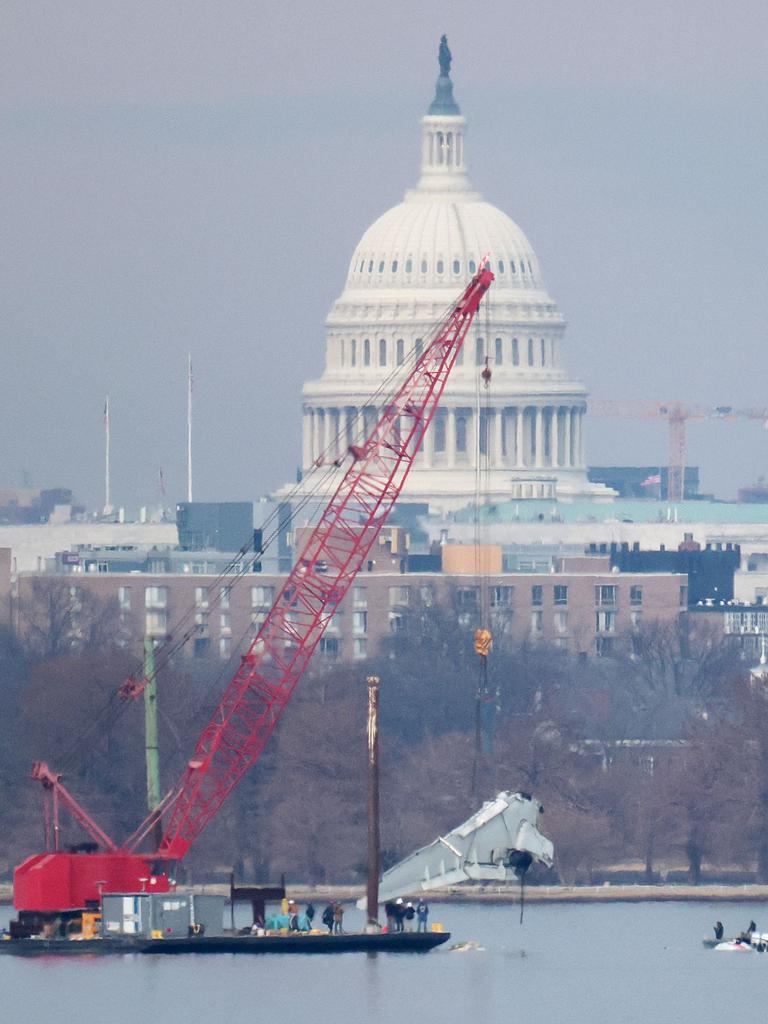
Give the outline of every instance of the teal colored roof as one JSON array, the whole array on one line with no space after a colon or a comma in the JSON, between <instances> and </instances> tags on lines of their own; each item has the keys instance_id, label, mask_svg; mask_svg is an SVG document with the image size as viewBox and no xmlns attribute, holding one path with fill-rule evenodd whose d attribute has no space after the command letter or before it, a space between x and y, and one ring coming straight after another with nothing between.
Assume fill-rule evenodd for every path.
<instances>
[{"instance_id":1,"label":"teal colored roof","mask_svg":"<svg viewBox=\"0 0 768 1024\"><path fill-rule=\"evenodd\" d=\"M486 523L549 521L555 520L567 523L614 522L658 523L673 522L680 524L768 524L768 504L736 503L709 501L689 501L673 505L664 501L617 499L607 503L588 501L570 503L541 500L510 501L486 506L482 509L482 520ZM474 522L474 509L469 507L455 513L455 522Z\"/></svg>"}]
</instances>

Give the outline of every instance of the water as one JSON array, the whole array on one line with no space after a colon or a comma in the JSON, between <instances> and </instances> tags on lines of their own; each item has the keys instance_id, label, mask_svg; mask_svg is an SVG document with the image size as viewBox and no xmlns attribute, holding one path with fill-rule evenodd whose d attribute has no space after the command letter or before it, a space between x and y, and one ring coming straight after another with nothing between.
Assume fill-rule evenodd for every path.
<instances>
[{"instance_id":1,"label":"water","mask_svg":"<svg viewBox=\"0 0 768 1024\"><path fill-rule=\"evenodd\" d=\"M424 955L250 956L111 957L73 960L0 957L0 1007L3 1020L134 1023L138 1020L220 1022L241 1021L391 1024L412 1021L471 1024L551 1024L698 1024L713 1019L747 1019L762 1006L768 977L768 954L728 954L703 949L701 940L719 917L730 934L744 928L752 917L768 930L768 907L759 904L677 903L670 904L529 906L521 928L516 906L432 905L432 919L442 921L453 932L451 941L476 940L484 949L461 953L440 949ZM363 916L351 909L344 920L351 930Z\"/></svg>"}]
</instances>

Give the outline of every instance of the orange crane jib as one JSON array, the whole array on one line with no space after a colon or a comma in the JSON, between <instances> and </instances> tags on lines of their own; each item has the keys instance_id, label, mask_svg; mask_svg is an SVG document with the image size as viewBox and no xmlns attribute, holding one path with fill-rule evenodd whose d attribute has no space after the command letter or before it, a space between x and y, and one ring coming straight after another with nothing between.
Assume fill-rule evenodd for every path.
<instances>
[{"instance_id":1,"label":"orange crane jib","mask_svg":"<svg viewBox=\"0 0 768 1024\"><path fill-rule=\"evenodd\" d=\"M395 394L385 400L382 413L366 440L346 456L347 469L336 489L198 741L183 776L160 805L119 849L78 806L79 819L100 846L109 844L110 857L100 859L97 875L91 868L93 857L61 852L30 857L14 873L16 908L33 910L83 906L102 892L140 891L139 881L147 876L148 860L180 861L244 775L261 754L327 626L366 559L405 482L479 306L494 278L486 260L449 313L437 326L419 359ZM150 855L136 852L163 813L165 830L158 852ZM74 803L59 782L53 791L72 807ZM168 875L149 880L161 891L168 886Z\"/></svg>"}]
</instances>

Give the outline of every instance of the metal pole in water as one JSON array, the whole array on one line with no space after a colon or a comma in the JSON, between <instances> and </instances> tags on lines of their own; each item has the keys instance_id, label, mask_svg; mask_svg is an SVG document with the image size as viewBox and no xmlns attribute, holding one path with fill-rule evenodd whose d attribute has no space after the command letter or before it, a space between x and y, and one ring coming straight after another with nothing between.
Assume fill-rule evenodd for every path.
<instances>
[{"instance_id":1,"label":"metal pole in water","mask_svg":"<svg viewBox=\"0 0 768 1024\"><path fill-rule=\"evenodd\" d=\"M379 895L380 853L379 775L379 696L380 678L370 675L367 679L368 695L367 739L368 747L368 860L367 883L367 930L378 932L379 928L378 917Z\"/></svg>"},{"instance_id":2,"label":"metal pole in water","mask_svg":"<svg viewBox=\"0 0 768 1024\"><path fill-rule=\"evenodd\" d=\"M147 801L149 812L154 811L161 801L160 791L157 704L157 685L154 652L154 641L149 637L144 638L144 676L148 682L144 689L146 777L147 781ZM159 819L153 826L151 833L156 848L158 848L162 837L162 826Z\"/></svg>"}]
</instances>

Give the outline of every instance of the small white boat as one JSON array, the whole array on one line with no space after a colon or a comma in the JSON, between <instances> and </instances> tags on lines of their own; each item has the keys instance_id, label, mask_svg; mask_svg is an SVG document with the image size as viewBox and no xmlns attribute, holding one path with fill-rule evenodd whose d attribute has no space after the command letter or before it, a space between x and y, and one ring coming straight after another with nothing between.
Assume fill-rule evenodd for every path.
<instances>
[{"instance_id":1,"label":"small white boat","mask_svg":"<svg viewBox=\"0 0 768 1024\"><path fill-rule=\"evenodd\" d=\"M750 944L737 939L731 939L722 941L718 943L713 947L715 951L738 952L743 952L752 953L756 949Z\"/></svg>"}]
</instances>

